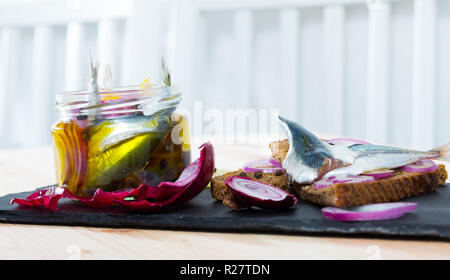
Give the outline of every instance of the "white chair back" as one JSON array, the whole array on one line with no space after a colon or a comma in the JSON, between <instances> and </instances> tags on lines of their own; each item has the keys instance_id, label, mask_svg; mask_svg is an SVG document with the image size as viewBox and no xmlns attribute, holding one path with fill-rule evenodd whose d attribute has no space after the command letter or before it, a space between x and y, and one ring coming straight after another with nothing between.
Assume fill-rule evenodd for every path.
<instances>
[{"instance_id":1,"label":"white chair back","mask_svg":"<svg viewBox=\"0 0 450 280\"><path fill-rule=\"evenodd\" d=\"M48 144L50 125L56 118L53 107L55 92L86 88L83 79L89 77L88 49L102 61L111 64L116 85L138 84L146 77L160 78L160 57L165 56L177 82L184 93L184 106L192 112L194 101L201 99L204 111L211 107L221 110L229 108L275 108L284 116L297 120L306 127L323 134L356 137L379 143L387 143L425 149L447 142L450 138L449 122L450 94L450 52L450 1L444 0L169 0L41 0L4 3L0 0L0 147L26 146Z\"/></svg>"},{"instance_id":2,"label":"white chair back","mask_svg":"<svg viewBox=\"0 0 450 280\"><path fill-rule=\"evenodd\" d=\"M313 0L198 0L184 1L180 0L178 9L174 67L187 99L187 106L192 109L193 100L203 100L203 110L210 108L257 107L278 108L281 115L295 119L312 130L328 135L338 135L365 139L378 143L386 143L424 149L448 142L450 138L449 122L450 90L450 54L447 50L450 42L450 1L442 0Z\"/></svg>"},{"instance_id":3,"label":"white chair back","mask_svg":"<svg viewBox=\"0 0 450 280\"><path fill-rule=\"evenodd\" d=\"M160 60L165 48L163 38L166 9L168 5L165 1L125 0L39 0L35 1L0 2L0 147L14 147L44 145L50 144L50 127L57 117L54 108L55 94L59 92L86 89L86 79L90 76L89 59L89 50L102 64L102 68L108 62L113 70L114 84L119 85L139 84L146 77L159 75Z\"/></svg>"}]
</instances>

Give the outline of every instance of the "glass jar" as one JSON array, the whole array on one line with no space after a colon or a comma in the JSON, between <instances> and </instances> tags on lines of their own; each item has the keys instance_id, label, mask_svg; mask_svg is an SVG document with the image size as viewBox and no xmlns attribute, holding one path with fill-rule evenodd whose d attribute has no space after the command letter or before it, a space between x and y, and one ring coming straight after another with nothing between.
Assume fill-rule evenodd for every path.
<instances>
[{"instance_id":1,"label":"glass jar","mask_svg":"<svg viewBox=\"0 0 450 280\"><path fill-rule=\"evenodd\" d=\"M113 191L125 188L133 188L143 184L156 185L163 181L175 181L183 170L190 162L189 128L187 116L175 109L181 100L181 93L173 87L163 86L142 89L136 86L118 88L112 91L100 92L101 103L94 106L90 105L87 91L59 93L56 98L56 107L61 119L52 127L52 136L57 180L58 186L63 186L73 193L80 196L91 196L97 188L107 191Z\"/></svg>"}]
</instances>

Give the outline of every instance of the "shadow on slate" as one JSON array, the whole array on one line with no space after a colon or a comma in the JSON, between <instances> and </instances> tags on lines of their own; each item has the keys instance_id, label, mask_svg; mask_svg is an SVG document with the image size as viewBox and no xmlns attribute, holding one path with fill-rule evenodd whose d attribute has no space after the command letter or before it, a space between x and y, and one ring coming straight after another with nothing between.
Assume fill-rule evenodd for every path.
<instances>
[{"instance_id":1,"label":"shadow on slate","mask_svg":"<svg viewBox=\"0 0 450 280\"><path fill-rule=\"evenodd\" d=\"M399 219L382 221L354 222L338 222L323 218L319 206L307 202L301 201L293 208L285 211L275 212L256 209L237 211L232 211L214 200L208 188L191 201L180 206L169 208L159 213L127 213L118 208L103 210L93 209L67 199L60 200L58 211L52 212L42 209L34 209L10 205L10 200L14 197L24 198L32 192L27 192L11 194L0 198L0 222L54 225L70 225L139 228L168 229L228 232L246 232L275 233L332 236L354 235L352 236L423 239L450 240L450 184L438 188L436 192L407 199L403 201L418 202L418 209L413 213L408 213Z\"/></svg>"}]
</instances>

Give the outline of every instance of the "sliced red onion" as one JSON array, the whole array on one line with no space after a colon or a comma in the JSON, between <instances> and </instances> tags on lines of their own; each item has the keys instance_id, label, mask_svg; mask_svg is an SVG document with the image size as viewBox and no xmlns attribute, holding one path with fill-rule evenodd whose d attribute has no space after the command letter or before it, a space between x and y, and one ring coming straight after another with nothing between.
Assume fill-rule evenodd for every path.
<instances>
[{"instance_id":1,"label":"sliced red onion","mask_svg":"<svg viewBox=\"0 0 450 280\"><path fill-rule=\"evenodd\" d=\"M415 211L417 207L417 203L397 202L393 202L391 203L383 203L373 204L348 208L344 208L326 207L321 209L323 216L328 219L339 221L357 221L380 220L394 219L399 217L406 213Z\"/></svg>"},{"instance_id":2,"label":"sliced red onion","mask_svg":"<svg viewBox=\"0 0 450 280\"><path fill-rule=\"evenodd\" d=\"M344 175L340 176L334 176L323 178L321 180L314 182L314 188L317 189L328 187L335 184L340 183L360 183L364 182L375 181L374 177L369 176L357 175Z\"/></svg>"},{"instance_id":3,"label":"sliced red onion","mask_svg":"<svg viewBox=\"0 0 450 280\"><path fill-rule=\"evenodd\" d=\"M296 197L281 189L267 184L244 177L237 176L233 176L226 179L225 182L226 186L230 189L232 196L230 200L224 202L224 204L235 210L236 209L248 208L254 206L265 209L279 210L289 208L297 203L297 199Z\"/></svg>"},{"instance_id":4,"label":"sliced red onion","mask_svg":"<svg viewBox=\"0 0 450 280\"><path fill-rule=\"evenodd\" d=\"M329 178L322 178L322 179L317 181L313 184L315 189L319 189L329 187L333 185L334 184L331 179L330 181Z\"/></svg>"},{"instance_id":5,"label":"sliced red onion","mask_svg":"<svg viewBox=\"0 0 450 280\"><path fill-rule=\"evenodd\" d=\"M377 170L366 172L368 173L363 173L363 175L370 176L376 179L380 179L388 177L394 173L394 170L388 169L379 169L381 170Z\"/></svg>"},{"instance_id":6,"label":"sliced red onion","mask_svg":"<svg viewBox=\"0 0 450 280\"><path fill-rule=\"evenodd\" d=\"M275 167L282 168L283 168L281 163L280 163L274 159L272 158L270 158L269 161L270 164Z\"/></svg>"},{"instance_id":7,"label":"sliced red onion","mask_svg":"<svg viewBox=\"0 0 450 280\"><path fill-rule=\"evenodd\" d=\"M65 188L55 186L42 190L36 192L24 199L14 198L10 204L16 203L22 206L36 207L43 206L52 211L56 210L59 199L64 198L79 201L88 206L96 208L103 208L120 205L125 209L133 211L158 211L169 205L181 204L197 196L206 186L211 179L214 171L214 151L211 143L207 142L201 146L200 158L191 163L182 173L177 181L173 182L161 182L158 186L142 185L137 188L129 190L121 190L113 192L108 192L97 189L92 197L79 197L73 194Z\"/></svg>"},{"instance_id":8,"label":"sliced red onion","mask_svg":"<svg viewBox=\"0 0 450 280\"><path fill-rule=\"evenodd\" d=\"M283 171L282 167L277 167L271 164L270 160L255 160L253 161L248 162L243 166L242 170L246 172L256 172L271 173L275 173L278 171L284 172Z\"/></svg>"},{"instance_id":9,"label":"sliced red onion","mask_svg":"<svg viewBox=\"0 0 450 280\"><path fill-rule=\"evenodd\" d=\"M350 146L356 144L362 144L371 145L371 144L362 140L355 139L349 138L335 138L326 140L323 141L329 144L340 145Z\"/></svg>"},{"instance_id":10,"label":"sliced red onion","mask_svg":"<svg viewBox=\"0 0 450 280\"><path fill-rule=\"evenodd\" d=\"M434 162L434 161L428 159L424 159L416 162L412 164L407 165L400 168L402 170L407 172L424 173L429 172L433 172L437 169L437 165Z\"/></svg>"}]
</instances>

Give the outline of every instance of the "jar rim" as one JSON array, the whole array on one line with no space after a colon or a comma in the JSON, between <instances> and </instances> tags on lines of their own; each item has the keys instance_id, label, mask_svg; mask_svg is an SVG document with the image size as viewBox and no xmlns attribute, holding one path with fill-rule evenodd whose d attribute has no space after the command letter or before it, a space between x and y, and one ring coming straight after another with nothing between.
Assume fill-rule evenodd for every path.
<instances>
[{"instance_id":1,"label":"jar rim","mask_svg":"<svg viewBox=\"0 0 450 280\"><path fill-rule=\"evenodd\" d=\"M177 88L173 86L161 85L154 85L150 88L143 89L140 85L129 85L127 86L120 86L116 87L112 90L108 90L100 89L100 95L109 94L114 94L125 95L134 92L150 93L154 93L159 91L172 90L177 90ZM78 90L74 91L68 91L60 92L56 94L56 101L63 101L64 98L71 98L67 96L84 96L89 94L89 90Z\"/></svg>"},{"instance_id":2,"label":"jar rim","mask_svg":"<svg viewBox=\"0 0 450 280\"><path fill-rule=\"evenodd\" d=\"M81 116L89 116L99 114L109 116L121 116L124 114L130 114L138 112L142 112L146 115L165 109L175 107L181 102L181 93L175 86L157 85L144 89L137 85L117 87L109 91L101 90L99 92L101 104L89 104L89 90L63 92L56 94L56 109L60 114L63 119L80 117Z\"/></svg>"}]
</instances>

